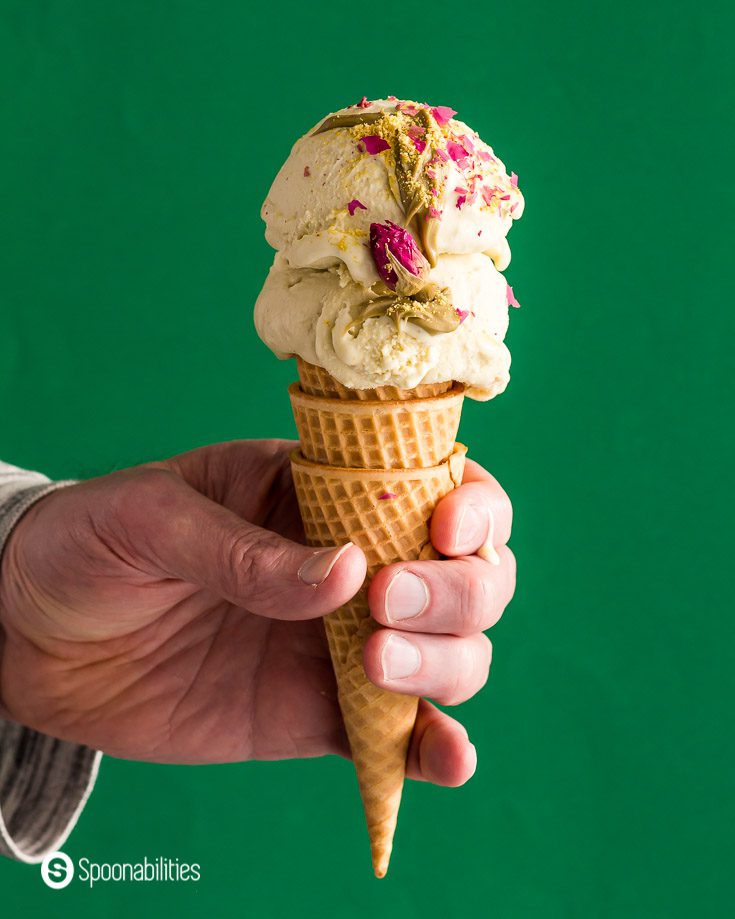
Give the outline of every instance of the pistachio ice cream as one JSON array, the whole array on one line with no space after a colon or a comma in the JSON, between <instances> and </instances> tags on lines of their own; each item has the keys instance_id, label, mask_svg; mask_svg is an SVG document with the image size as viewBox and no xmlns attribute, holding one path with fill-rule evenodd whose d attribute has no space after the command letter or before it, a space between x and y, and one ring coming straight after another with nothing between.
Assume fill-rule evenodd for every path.
<instances>
[{"instance_id":1,"label":"pistachio ice cream","mask_svg":"<svg viewBox=\"0 0 735 919\"><path fill-rule=\"evenodd\" d=\"M511 260L506 237L514 219L520 218L525 204L516 179L475 132L454 117L454 110L390 98L361 102L328 116L297 142L275 180L262 209L267 241L278 251L255 308L255 323L261 339L280 357L295 355L324 368L344 386L363 390L385 385L409 389L421 384L454 380L466 384L468 396L484 401L503 391L509 379L510 354L503 341L508 327L508 307L519 305L501 273Z\"/></svg>"}]
</instances>

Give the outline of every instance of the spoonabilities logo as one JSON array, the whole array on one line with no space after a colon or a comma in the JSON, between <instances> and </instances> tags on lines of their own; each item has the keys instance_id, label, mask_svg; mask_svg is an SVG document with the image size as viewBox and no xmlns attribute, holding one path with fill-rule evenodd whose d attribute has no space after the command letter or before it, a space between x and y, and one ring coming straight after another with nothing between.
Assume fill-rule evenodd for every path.
<instances>
[{"instance_id":1,"label":"spoonabilities logo","mask_svg":"<svg viewBox=\"0 0 735 919\"><path fill-rule=\"evenodd\" d=\"M74 875L74 864L71 858L63 852L58 851L47 854L44 858L41 864L41 875L44 882L47 886L53 889L62 889L69 885Z\"/></svg>"}]
</instances>

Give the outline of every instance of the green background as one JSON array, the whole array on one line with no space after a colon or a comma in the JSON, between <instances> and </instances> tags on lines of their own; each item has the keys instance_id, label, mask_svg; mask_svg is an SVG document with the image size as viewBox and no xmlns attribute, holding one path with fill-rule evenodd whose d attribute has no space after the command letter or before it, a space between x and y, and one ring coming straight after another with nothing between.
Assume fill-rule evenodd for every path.
<instances>
[{"instance_id":1,"label":"green background","mask_svg":"<svg viewBox=\"0 0 735 919\"><path fill-rule=\"evenodd\" d=\"M504 484L515 504L519 586L509 613L493 631L495 658L488 688L459 712L479 750L478 775L460 791L411 784L405 795L391 872L384 882L373 880L351 766L337 759L192 768L104 760L97 788L65 851L118 862L166 854L203 865L197 886L128 884L47 891L34 867L0 862L1 912L86 916L159 915L393 917L717 917L731 914L732 732L724 705L732 700L732 395L732 168L731 22L724 3L520 2L484 5L295 3L0 0L0 457L59 477L92 475L223 439L293 434L285 388L295 368L275 362L253 333L251 309L271 259L259 217L260 202L293 141L324 113L361 98L390 94L454 106L520 176L528 211L511 235L514 259L507 273L524 308L512 315L513 384L497 402L466 407L461 437Z\"/></svg>"}]
</instances>

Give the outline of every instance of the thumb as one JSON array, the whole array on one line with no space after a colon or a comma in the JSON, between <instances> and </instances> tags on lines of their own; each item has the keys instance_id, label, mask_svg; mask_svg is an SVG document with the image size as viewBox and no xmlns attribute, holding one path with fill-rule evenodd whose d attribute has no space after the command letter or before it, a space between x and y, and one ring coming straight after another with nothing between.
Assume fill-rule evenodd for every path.
<instances>
[{"instance_id":1,"label":"thumb","mask_svg":"<svg viewBox=\"0 0 735 919\"><path fill-rule=\"evenodd\" d=\"M335 610L352 598L363 584L367 572L364 552L351 543L323 549L309 548L252 524L198 492L177 476L151 469L149 496L134 503L140 508L146 531L144 542L150 560L165 574L209 590L226 600L259 615L278 619L297 620L319 617Z\"/></svg>"}]
</instances>

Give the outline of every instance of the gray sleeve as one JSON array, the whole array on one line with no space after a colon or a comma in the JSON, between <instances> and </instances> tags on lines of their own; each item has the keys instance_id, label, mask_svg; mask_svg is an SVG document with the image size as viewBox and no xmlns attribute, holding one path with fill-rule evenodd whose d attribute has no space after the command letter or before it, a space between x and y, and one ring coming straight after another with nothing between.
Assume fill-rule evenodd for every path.
<instances>
[{"instance_id":1,"label":"gray sleeve","mask_svg":"<svg viewBox=\"0 0 735 919\"><path fill-rule=\"evenodd\" d=\"M102 754L85 746L56 739L12 722L0 719L0 854L29 863L40 862L46 853L59 849L73 828L93 788ZM45 476L0 462L0 561L5 543L13 527L35 501L52 491L72 483L66 482L51 483Z\"/></svg>"}]
</instances>

